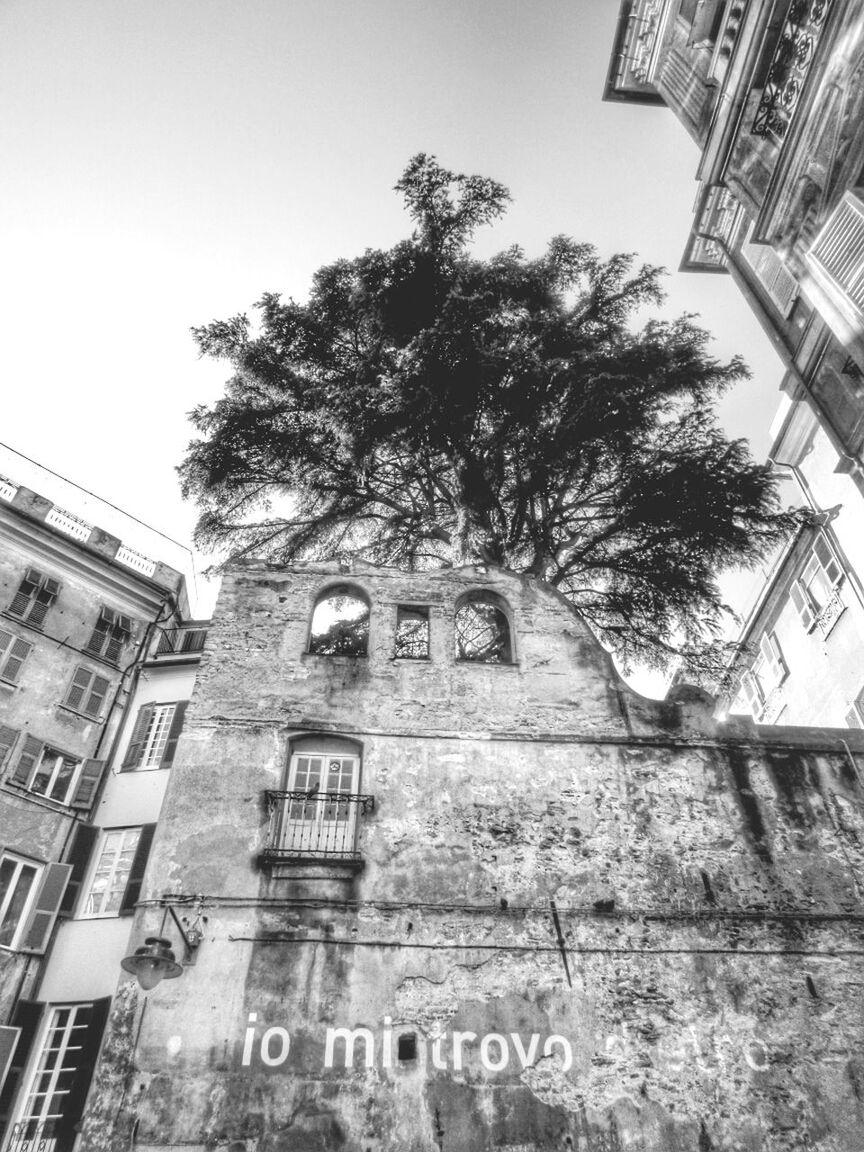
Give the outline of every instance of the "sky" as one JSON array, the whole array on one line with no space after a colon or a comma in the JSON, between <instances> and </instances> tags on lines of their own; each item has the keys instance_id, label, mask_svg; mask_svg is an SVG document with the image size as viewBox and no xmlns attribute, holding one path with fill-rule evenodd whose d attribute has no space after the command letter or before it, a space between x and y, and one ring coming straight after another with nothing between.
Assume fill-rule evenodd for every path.
<instances>
[{"instance_id":1,"label":"sky","mask_svg":"<svg viewBox=\"0 0 864 1152\"><path fill-rule=\"evenodd\" d=\"M193 433L186 413L219 398L228 366L199 358L189 328L247 311L266 290L303 300L318 266L372 247L388 247L411 230L393 186L412 154L427 151L451 169L493 177L510 188L514 201L504 219L477 236L481 256L518 242L532 256L560 232L595 243L602 256L625 250L669 269L667 313L695 312L714 335L717 358L743 353L754 377L722 402L721 414L732 436L750 436L754 454L764 459L783 367L730 277L677 273L696 197L697 148L668 109L601 102L618 7L616 0L134 0L0 0L0 317L5 375L0 434L0 472L29 485L147 554L180 566L189 559L196 511L181 500L175 470ZM158 530L158 536L27 462L34 460ZM212 610L213 589L199 579L200 615ZM193 556L199 572L214 558Z\"/></svg>"}]
</instances>

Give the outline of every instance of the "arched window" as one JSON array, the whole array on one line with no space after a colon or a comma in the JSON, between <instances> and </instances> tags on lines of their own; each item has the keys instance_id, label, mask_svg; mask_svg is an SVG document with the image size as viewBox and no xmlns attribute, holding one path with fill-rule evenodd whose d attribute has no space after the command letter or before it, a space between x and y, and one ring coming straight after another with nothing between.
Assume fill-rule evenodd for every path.
<instances>
[{"instance_id":1,"label":"arched window","mask_svg":"<svg viewBox=\"0 0 864 1152\"><path fill-rule=\"evenodd\" d=\"M455 619L455 631L457 659L489 663L510 663L513 657L509 623L502 599L493 593L477 592L464 596L457 608Z\"/></svg>"},{"instance_id":2,"label":"arched window","mask_svg":"<svg viewBox=\"0 0 864 1152\"><path fill-rule=\"evenodd\" d=\"M347 585L336 585L327 589L317 600L312 617L309 650L312 654L336 656L366 656L368 648L369 620L369 603L359 590Z\"/></svg>"}]
</instances>

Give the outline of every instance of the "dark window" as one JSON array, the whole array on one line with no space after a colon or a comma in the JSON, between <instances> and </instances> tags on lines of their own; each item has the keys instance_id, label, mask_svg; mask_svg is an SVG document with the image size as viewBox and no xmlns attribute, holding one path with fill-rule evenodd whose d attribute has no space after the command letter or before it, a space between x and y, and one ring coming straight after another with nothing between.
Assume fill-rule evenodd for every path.
<instances>
[{"instance_id":1,"label":"dark window","mask_svg":"<svg viewBox=\"0 0 864 1152\"><path fill-rule=\"evenodd\" d=\"M107 660L116 663L120 658L123 648L131 638L132 624L129 618L111 609L103 608L86 647L86 651L103 657Z\"/></svg>"},{"instance_id":2,"label":"dark window","mask_svg":"<svg viewBox=\"0 0 864 1152\"><path fill-rule=\"evenodd\" d=\"M397 1056L399 1061L406 1062L415 1060L417 1057L416 1034L412 1033L406 1033L399 1036L397 1042Z\"/></svg>"},{"instance_id":3,"label":"dark window","mask_svg":"<svg viewBox=\"0 0 864 1152\"><path fill-rule=\"evenodd\" d=\"M9 632L0 628L0 678L10 683L17 683L22 666L32 650L32 645Z\"/></svg>"},{"instance_id":4,"label":"dark window","mask_svg":"<svg viewBox=\"0 0 864 1152\"><path fill-rule=\"evenodd\" d=\"M348 586L336 586L329 589L316 602L312 618L309 652L316 655L357 656L366 656L368 648L369 620L369 604L358 591Z\"/></svg>"},{"instance_id":5,"label":"dark window","mask_svg":"<svg viewBox=\"0 0 864 1152\"><path fill-rule=\"evenodd\" d=\"M509 663L512 659L512 648L508 621L496 595L485 593L470 594L456 612L455 627L457 654L459 659L490 663Z\"/></svg>"},{"instance_id":6,"label":"dark window","mask_svg":"<svg viewBox=\"0 0 864 1152\"><path fill-rule=\"evenodd\" d=\"M429 607L398 606L395 645L395 657L419 659L429 658Z\"/></svg>"},{"instance_id":7,"label":"dark window","mask_svg":"<svg viewBox=\"0 0 864 1152\"><path fill-rule=\"evenodd\" d=\"M72 681L64 701L66 706L89 717L96 719L100 717L111 681L82 666L77 668L73 676Z\"/></svg>"},{"instance_id":8,"label":"dark window","mask_svg":"<svg viewBox=\"0 0 864 1152\"><path fill-rule=\"evenodd\" d=\"M30 567L21 583L8 610L9 614L37 627L41 626L48 611L58 595L60 588L59 582Z\"/></svg>"}]
</instances>

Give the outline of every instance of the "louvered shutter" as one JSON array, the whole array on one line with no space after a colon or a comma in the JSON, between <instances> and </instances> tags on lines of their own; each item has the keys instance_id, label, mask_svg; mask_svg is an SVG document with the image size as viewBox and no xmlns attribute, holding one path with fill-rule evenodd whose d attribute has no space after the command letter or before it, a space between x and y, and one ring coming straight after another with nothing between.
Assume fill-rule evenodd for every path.
<instances>
[{"instance_id":1,"label":"louvered shutter","mask_svg":"<svg viewBox=\"0 0 864 1152\"><path fill-rule=\"evenodd\" d=\"M29 608L31 599L38 589L44 577L39 571L31 568L26 573L8 609L11 614L23 618Z\"/></svg>"},{"instance_id":2,"label":"louvered shutter","mask_svg":"<svg viewBox=\"0 0 864 1152\"><path fill-rule=\"evenodd\" d=\"M806 630L810 631L813 627L815 623L815 616L810 604L806 589L801 585L800 581L797 580L792 583L790 590L790 594L793 604L799 615Z\"/></svg>"},{"instance_id":3,"label":"louvered shutter","mask_svg":"<svg viewBox=\"0 0 864 1152\"><path fill-rule=\"evenodd\" d=\"M64 862L71 866L71 871L58 912L62 916L73 916L82 884L87 873L94 845L99 835L99 828L88 824L77 824L71 843Z\"/></svg>"},{"instance_id":4,"label":"louvered shutter","mask_svg":"<svg viewBox=\"0 0 864 1152\"><path fill-rule=\"evenodd\" d=\"M40 954L45 952L55 922L66 885L72 869L68 864L53 863L46 866L40 890L23 936L21 946L22 950Z\"/></svg>"},{"instance_id":5,"label":"louvered shutter","mask_svg":"<svg viewBox=\"0 0 864 1152\"><path fill-rule=\"evenodd\" d=\"M809 255L825 272L854 306L859 314L864 315L864 204L852 193L847 191L815 241Z\"/></svg>"},{"instance_id":6,"label":"louvered shutter","mask_svg":"<svg viewBox=\"0 0 864 1152\"><path fill-rule=\"evenodd\" d=\"M160 766L169 766L173 761L176 750L177 742L182 731L184 719L188 701L181 701L176 703L166 744L160 762Z\"/></svg>"},{"instance_id":7,"label":"louvered shutter","mask_svg":"<svg viewBox=\"0 0 864 1152\"><path fill-rule=\"evenodd\" d=\"M0 769L4 765L8 756L15 744L18 734L18 730L6 725L0 725Z\"/></svg>"},{"instance_id":8,"label":"louvered shutter","mask_svg":"<svg viewBox=\"0 0 864 1152\"><path fill-rule=\"evenodd\" d=\"M85 667L78 667L73 676L72 682L64 702L69 707L80 711L83 699L93 677L93 673Z\"/></svg>"},{"instance_id":9,"label":"louvered shutter","mask_svg":"<svg viewBox=\"0 0 864 1152\"><path fill-rule=\"evenodd\" d=\"M783 317L787 317L798 294L798 284L795 278L786 268L782 260L768 244L755 244L748 238L742 245L741 250L743 257L756 274L763 287Z\"/></svg>"},{"instance_id":10,"label":"louvered shutter","mask_svg":"<svg viewBox=\"0 0 864 1152\"><path fill-rule=\"evenodd\" d=\"M97 655L102 655L105 646L107 641L108 631L112 623L113 615L109 610L103 608L86 646L86 651L91 652Z\"/></svg>"},{"instance_id":11,"label":"louvered shutter","mask_svg":"<svg viewBox=\"0 0 864 1152\"><path fill-rule=\"evenodd\" d=\"M106 678L94 674L89 694L83 710L88 715L95 719L100 716L109 687L110 681Z\"/></svg>"},{"instance_id":12,"label":"louvered shutter","mask_svg":"<svg viewBox=\"0 0 864 1152\"><path fill-rule=\"evenodd\" d=\"M29 785L33 770L41 755L45 745L33 736L28 734L25 738L24 744L14 772L11 777L12 782L25 786Z\"/></svg>"},{"instance_id":13,"label":"louvered shutter","mask_svg":"<svg viewBox=\"0 0 864 1152\"><path fill-rule=\"evenodd\" d=\"M84 759L80 775L70 802L70 806L77 809L91 809L105 766L106 761L94 759Z\"/></svg>"},{"instance_id":14,"label":"louvered shutter","mask_svg":"<svg viewBox=\"0 0 864 1152\"><path fill-rule=\"evenodd\" d=\"M140 707L138 713L128 747L122 765L122 770L129 770L138 767L141 761L144 744L155 708L154 704L148 704Z\"/></svg>"},{"instance_id":15,"label":"louvered shutter","mask_svg":"<svg viewBox=\"0 0 864 1152\"><path fill-rule=\"evenodd\" d=\"M97 1063L112 999L108 997L94 1002L85 1016L79 1007L76 1022L86 1023L86 1028L76 1060L74 1073L68 1093L63 1100L60 1116L55 1125L56 1145L55 1152L65 1152L72 1149L77 1134L76 1127L82 1117L94 1071Z\"/></svg>"},{"instance_id":16,"label":"louvered shutter","mask_svg":"<svg viewBox=\"0 0 864 1152\"><path fill-rule=\"evenodd\" d=\"M0 1131L2 1131L14 1100L20 1079L28 1060L34 1039L37 1034L44 1005L38 1002L23 1000L18 1000L13 1011L10 1023L18 1035L4 1084L0 1093Z\"/></svg>"},{"instance_id":17,"label":"louvered shutter","mask_svg":"<svg viewBox=\"0 0 864 1152\"><path fill-rule=\"evenodd\" d=\"M59 592L60 585L55 579L43 578L41 585L37 590L30 609L27 615L27 621L37 627L41 626L48 611Z\"/></svg>"},{"instance_id":18,"label":"louvered shutter","mask_svg":"<svg viewBox=\"0 0 864 1152\"><path fill-rule=\"evenodd\" d=\"M32 645L19 638L14 638L11 649L2 669L3 678L12 682L17 682L22 666L32 650Z\"/></svg>"},{"instance_id":19,"label":"louvered shutter","mask_svg":"<svg viewBox=\"0 0 864 1152\"><path fill-rule=\"evenodd\" d=\"M135 905L139 899L156 825L154 823L142 826L129 876L119 910L120 915L133 915Z\"/></svg>"},{"instance_id":20,"label":"louvered shutter","mask_svg":"<svg viewBox=\"0 0 864 1152\"><path fill-rule=\"evenodd\" d=\"M860 729L864 728L864 724L859 716L857 708L853 706L847 713L845 719L847 727Z\"/></svg>"}]
</instances>

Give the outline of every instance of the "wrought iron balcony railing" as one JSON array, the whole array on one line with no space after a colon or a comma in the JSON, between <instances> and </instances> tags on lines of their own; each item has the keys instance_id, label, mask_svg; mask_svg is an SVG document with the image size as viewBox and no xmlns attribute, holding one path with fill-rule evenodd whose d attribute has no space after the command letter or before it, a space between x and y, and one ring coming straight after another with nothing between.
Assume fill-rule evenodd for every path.
<instances>
[{"instance_id":1,"label":"wrought iron balcony railing","mask_svg":"<svg viewBox=\"0 0 864 1152\"><path fill-rule=\"evenodd\" d=\"M67 1152L71 1147L74 1140L74 1132L70 1130L66 1139L58 1139L59 1131L57 1121L53 1118L45 1121L25 1120L16 1123L9 1134L8 1141L4 1146L4 1152Z\"/></svg>"},{"instance_id":2,"label":"wrought iron balcony railing","mask_svg":"<svg viewBox=\"0 0 864 1152\"><path fill-rule=\"evenodd\" d=\"M841 599L839 595L835 590L831 595L824 606L816 617L816 624L823 637L827 637L844 611L846 606Z\"/></svg>"},{"instance_id":3,"label":"wrought iron balcony railing","mask_svg":"<svg viewBox=\"0 0 864 1152\"><path fill-rule=\"evenodd\" d=\"M270 819L267 842L261 858L264 863L302 861L339 862L362 865L362 857L356 846L359 817L374 810L373 796L335 792L267 791L267 797Z\"/></svg>"},{"instance_id":4,"label":"wrought iron balcony railing","mask_svg":"<svg viewBox=\"0 0 864 1152\"><path fill-rule=\"evenodd\" d=\"M810 70L831 0L791 0L769 68L761 99L755 117L752 130L754 134L771 137L780 143L785 138Z\"/></svg>"}]
</instances>

